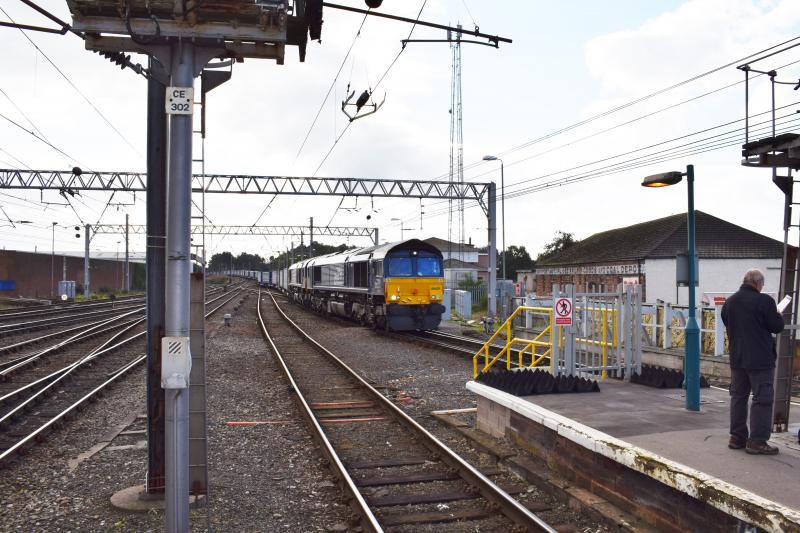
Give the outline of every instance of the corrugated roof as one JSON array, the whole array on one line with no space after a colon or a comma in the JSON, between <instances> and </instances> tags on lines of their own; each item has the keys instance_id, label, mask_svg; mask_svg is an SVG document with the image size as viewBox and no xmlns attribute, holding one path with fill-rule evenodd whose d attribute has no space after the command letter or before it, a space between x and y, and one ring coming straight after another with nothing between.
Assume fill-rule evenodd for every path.
<instances>
[{"instance_id":1,"label":"corrugated roof","mask_svg":"<svg viewBox=\"0 0 800 533\"><path fill-rule=\"evenodd\" d=\"M643 260L649 258L667 258L686 253L687 239L686 214L683 213L595 234L583 240L551 258L539 262L536 266L556 266ZM699 257L707 259L748 258L782 258L783 243L701 211L696 211L696 242Z\"/></svg>"}]
</instances>

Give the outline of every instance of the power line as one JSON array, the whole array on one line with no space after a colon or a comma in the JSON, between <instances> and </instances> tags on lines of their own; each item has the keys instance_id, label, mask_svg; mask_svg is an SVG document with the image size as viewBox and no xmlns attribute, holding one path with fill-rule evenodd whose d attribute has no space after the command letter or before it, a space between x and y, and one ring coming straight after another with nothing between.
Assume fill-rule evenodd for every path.
<instances>
[{"instance_id":1,"label":"power line","mask_svg":"<svg viewBox=\"0 0 800 533\"><path fill-rule=\"evenodd\" d=\"M42 131L33 122L5 91L0 88L0 92L5 96L16 110L25 118L35 131L37 131L42 138L46 139L46 137Z\"/></svg>"},{"instance_id":2,"label":"power line","mask_svg":"<svg viewBox=\"0 0 800 533\"><path fill-rule=\"evenodd\" d=\"M144 158L133 145L110 121L94 104L72 81L38 46L27 34L23 29L18 29L30 43L50 64L67 82L114 131L140 158ZM11 22L15 23L12 17L0 6L0 9Z\"/></svg>"},{"instance_id":3,"label":"power line","mask_svg":"<svg viewBox=\"0 0 800 533\"><path fill-rule=\"evenodd\" d=\"M314 177L324 164L348 129L353 122L351 120L346 126L339 136L335 139L333 144L321 161L312 175ZM389 65L372 90L373 94L377 87L382 83L406 48L406 44L403 43L400 50ZM411 37L418 21L426 5L427 0L423 0L421 7L409 33L407 39Z\"/></svg>"},{"instance_id":4,"label":"power line","mask_svg":"<svg viewBox=\"0 0 800 533\"><path fill-rule=\"evenodd\" d=\"M306 144L307 141L326 103L351 52L356 42L360 35L369 13L365 14L349 48L342 61L333 79L313 120L295 157L295 161L297 160Z\"/></svg>"},{"instance_id":5,"label":"power line","mask_svg":"<svg viewBox=\"0 0 800 533\"><path fill-rule=\"evenodd\" d=\"M498 157L506 156L511 153L528 147L569 131L640 103L654 97L730 67L746 60L796 41L800 40L800 36L797 36L741 58L727 63L658 90L582 120L563 127L499 153ZM478 160L465 166L465 170L471 169L485 162ZM800 42L779 51L783 52L800 45ZM447 173L439 175L432 179L443 179Z\"/></svg>"},{"instance_id":6,"label":"power line","mask_svg":"<svg viewBox=\"0 0 800 533\"><path fill-rule=\"evenodd\" d=\"M9 122L23 131L31 135L66 157L72 161L77 161L77 160L45 139L36 134L34 131L27 129L23 126L11 119L1 113L0 114L0 118L2 118Z\"/></svg>"}]
</instances>

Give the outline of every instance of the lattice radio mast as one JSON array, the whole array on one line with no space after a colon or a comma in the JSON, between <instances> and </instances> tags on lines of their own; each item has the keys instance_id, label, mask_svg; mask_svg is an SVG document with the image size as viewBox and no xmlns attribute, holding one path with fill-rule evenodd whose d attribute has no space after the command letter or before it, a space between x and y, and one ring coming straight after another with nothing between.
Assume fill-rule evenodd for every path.
<instances>
[{"instance_id":1,"label":"lattice radio mast","mask_svg":"<svg viewBox=\"0 0 800 533\"><path fill-rule=\"evenodd\" d=\"M451 183L463 184L464 180L463 169L463 136L461 74L461 33L457 32L454 37L448 32L452 56L451 65L451 96L450 119L450 144L449 179ZM457 210L454 222L453 201L449 201L448 222L448 241L452 243L457 238L459 259L463 261L463 245L465 241L464 206L464 201L460 199L457 202ZM451 258L453 250L449 250ZM458 29L461 29L461 25L457 25Z\"/></svg>"}]
</instances>

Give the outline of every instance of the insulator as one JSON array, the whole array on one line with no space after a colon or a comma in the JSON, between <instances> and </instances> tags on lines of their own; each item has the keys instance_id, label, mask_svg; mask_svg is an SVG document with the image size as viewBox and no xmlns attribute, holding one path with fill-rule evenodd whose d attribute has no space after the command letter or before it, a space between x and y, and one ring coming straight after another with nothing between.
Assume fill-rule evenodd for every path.
<instances>
[{"instance_id":1,"label":"insulator","mask_svg":"<svg viewBox=\"0 0 800 533\"><path fill-rule=\"evenodd\" d=\"M365 0L366 5L371 9L378 8L381 6L383 0Z\"/></svg>"}]
</instances>

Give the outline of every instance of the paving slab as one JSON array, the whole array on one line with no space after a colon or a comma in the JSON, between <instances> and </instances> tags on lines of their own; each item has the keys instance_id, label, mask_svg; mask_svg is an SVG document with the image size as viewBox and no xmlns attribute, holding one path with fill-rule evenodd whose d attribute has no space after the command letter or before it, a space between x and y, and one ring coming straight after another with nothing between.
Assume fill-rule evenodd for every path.
<instances>
[{"instance_id":1,"label":"paving slab","mask_svg":"<svg viewBox=\"0 0 800 533\"><path fill-rule=\"evenodd\" d=\"M658 389L612 380L601 381L601 392L589 394L562 394L522 397L527 401L614 437L747 490L762 497L800 511L800 446L797 441L797 433L800 426L800 404L795 405L790 418L790 430L786 433L774 433L770 442L779 447L780 453L775 456L755 456L746 454L743 450L728 450L729 395L726 390L711 388L701 390L701 412L685 411L683 391L674 389Z\"/></svg>"}]
</instances>

